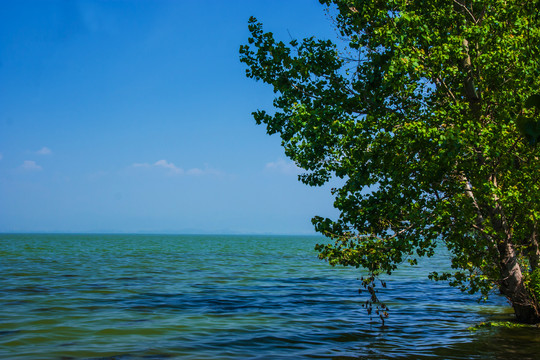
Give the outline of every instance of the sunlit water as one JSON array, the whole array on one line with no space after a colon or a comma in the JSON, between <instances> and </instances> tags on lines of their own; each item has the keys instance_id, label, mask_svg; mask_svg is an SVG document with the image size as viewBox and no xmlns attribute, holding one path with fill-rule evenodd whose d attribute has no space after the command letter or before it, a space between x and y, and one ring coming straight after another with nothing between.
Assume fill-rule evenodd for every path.
<instances>
[{"instance_id":1,"label":"sunlit water","mask_svg":"<svg viewBox=\"0 0 540 360\"><path fill-rule=\"evenodd\" d=\"M0 359L284 359L307 358L336 359L387 359L391 358L430 359L538 359L540 352L540 331L535 328L511 329L491 328L470 332L469 327L484 321L510 320L511 313L504 299L496 296L487 303L476 303L476 297L467 296L443 283L431 282L425 278L429 268L444 269L449 262L442 251L429 262L416 267L407 266L388 281L388 287L379 295L387 301L391 314L384 327L376 317L372 319L361 306L366 296L358 293L360 272L356 269L334 268L317 259L314 245L324 239L314 237L258 236L96 235L0 235Z\"/></svg>"}]
</instances>

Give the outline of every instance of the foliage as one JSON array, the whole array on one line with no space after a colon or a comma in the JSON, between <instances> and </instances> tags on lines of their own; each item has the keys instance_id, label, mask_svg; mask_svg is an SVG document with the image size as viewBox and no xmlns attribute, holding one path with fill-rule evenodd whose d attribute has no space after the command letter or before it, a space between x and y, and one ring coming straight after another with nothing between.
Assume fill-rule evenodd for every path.
<instances>
[{"instance_id":1,"label":"foliage","mask_svg":"<svg viewBox=\"0 0 540 360\"><path fill-rule=\"evenodd\" d=\"M322 185L332 177L344 178L344 186L332 190L339 219L313 218L316 230L333 239L335 243L319 245L320 257L331 264L366 268L371 273L363 282L372 295L371 302L378 303L373 284L380 273L390 274L402 263L417 256L431 256L441 241L452 254L452 272L432 273L431 279L445 280L465 291L487 295L496 287L510 300L520 321L533 322L540 320L538 302L529 296L524 279L528 273L540 266L537 225L540 214L540 163L537 143L540 138L536 95L540 87L539 46L540 36L539 3L534 1L472 0L436 0L414 1L392 0L319 0L334 16L336 29L342 42L309 38L287 44L276 40L254 17L249 20L250 39L240 49L241 61L247 65L247 76L271 85L276 95L273 112L254 111L255 122L266 125L268 134L280 134L286 154L306 171L299 179L307 185Z\"/></svg>"}]
</instances>

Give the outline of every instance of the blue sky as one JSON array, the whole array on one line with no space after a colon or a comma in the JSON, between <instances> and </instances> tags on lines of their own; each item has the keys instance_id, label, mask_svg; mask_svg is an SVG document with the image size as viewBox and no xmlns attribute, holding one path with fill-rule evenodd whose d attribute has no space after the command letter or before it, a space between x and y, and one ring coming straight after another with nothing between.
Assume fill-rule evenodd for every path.
<instances>
[{"instance_id":1,"label":"blue sky","mask_svg":"<svg viewBox=\"0 0 540 360\"><path fill-rule=\"evenodd\" d=\"M311 188L297 182L298 169L285 157L278 137L266 135L265 128L254 123L250 113L258 108L270 109L273 95L270 88L245 77L245 67L239 62L238 49L248 38L247 21L252 14L264 23L265 28L284 40L315 35L327 38L334 36L333 26L316 0L230 1L44 1L0 1L0 232L162 232L185 233L271 233L294 234L314 233L310 221L313 215L336 216L328 188Z\"/></svg>"}]
</instances>

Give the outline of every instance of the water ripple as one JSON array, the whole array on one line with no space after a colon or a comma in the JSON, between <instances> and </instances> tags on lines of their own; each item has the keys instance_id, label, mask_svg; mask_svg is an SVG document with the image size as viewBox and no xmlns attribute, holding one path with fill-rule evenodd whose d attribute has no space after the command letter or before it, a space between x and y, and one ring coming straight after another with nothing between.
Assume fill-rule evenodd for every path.
<instances>
[{"instance_id":1,"label":"water ripple","mask_svg":"<svg viewBox=\"0 0 540 360\"><path fill-rule=\"evenodd\" d=\"M534 359L540 351L540 335L537 329L486 329L472 333L466 329L480 321L509 319L511 315L502 298L483 304L443 284L426 281L425 276L430 267L442 268L448 265L443 253L422 266L405 268L387 281L387 288L380 293L391 309L391 316L384 325L375 317L370 317L361 306L366 296L358 293L360 273L354 269L332 268L317 259L312 246L321 239L310 237L191 236L125 235L33 235L0 235L0 358L13 359L278 359L305 358L338 359L505 359L509 358Z\"/></svg>"}]
</instances>

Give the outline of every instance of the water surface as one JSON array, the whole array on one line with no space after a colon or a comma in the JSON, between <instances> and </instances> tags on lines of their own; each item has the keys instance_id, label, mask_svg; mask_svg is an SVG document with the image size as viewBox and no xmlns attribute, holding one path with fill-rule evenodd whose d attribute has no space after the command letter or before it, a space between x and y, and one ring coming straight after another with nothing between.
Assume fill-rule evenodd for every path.
<instances>
[{"instance_id":1,"label":"water surface","mask_svg":"<svg viewBox=\"0 0 540 360\"><path fill-rule=\"evenodd\" d=\"M406 266L388 281L387 288L380 294L390 306L391 314L384 327L376 318L370 318L361 306L366 296L358 293L360 272L356 269L334 268L317 259L313 246L322 238L291 236L90 235L71 235L0 234L0 359L283 359L306 358L335 359L535 359L540 352L540 331L534 328L512 329L491 328L478 331L466 330L471 326L484 321L509 320L512 314L503 298L495 296L488 302L479 304L474 296L467 296L445 284L428 281L426 275L430 268L444 269L449 265L443 251L429 262L415 267Z\"/></svg>"}]
</instances>

